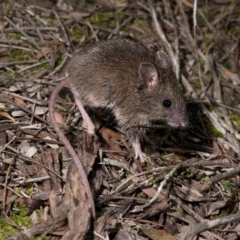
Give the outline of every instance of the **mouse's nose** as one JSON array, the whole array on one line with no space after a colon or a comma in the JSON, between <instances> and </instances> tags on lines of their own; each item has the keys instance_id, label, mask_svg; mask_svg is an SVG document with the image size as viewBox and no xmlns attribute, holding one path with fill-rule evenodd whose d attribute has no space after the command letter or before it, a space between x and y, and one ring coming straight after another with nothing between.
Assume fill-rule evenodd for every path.
<instances>
[{"instance_id":1,"label":"mouse's nose","mask_svg":"<svg viewBox=\"0 0 240 240\"><path fill-rule=\"evenodd\" d=\"M183 114L178 113L174 113L172 114L167 118L167 122L170 126L175 127L187 127L188 123L188 119L185 113Z\"/></svg>"}]
</instances>

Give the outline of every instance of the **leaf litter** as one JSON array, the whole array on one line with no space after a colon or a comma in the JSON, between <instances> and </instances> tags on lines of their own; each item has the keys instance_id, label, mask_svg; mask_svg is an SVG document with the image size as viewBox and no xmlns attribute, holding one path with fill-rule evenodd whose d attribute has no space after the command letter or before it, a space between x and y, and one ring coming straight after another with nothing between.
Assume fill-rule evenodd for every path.
<instances>
[{"instance_id":1,"label":"leaf litter","mask_svg":"<svg viewBox=\"0 0 240 240\"><path fill-rule=\"evenodd\" d=\"M239 239L239 149L240 108L239 49L239 2L226 0L204 1L94 1L90 3L81 0L77 6L75 0L69 3L46 0L38 1L11 1L1 2L2 15L0 17L0 136L1 222L1 239L29 239L37 236L41 239L127 239L180 239L188 240L196 238L201 239ZM171 129L161 126L141 126L147 128L147 133L143 140L145 153L149 156L148 161L142 165L134 161L131 147L124 135L113 125L110 116L101 116L97 122L99 135L93 138L86 135L81 126L81 117L74 105L69 89L63 89L55 105L57 121L80 157L88 174L95 202L97 214L95 219L91 218L90 205L79 176L66 149L56 135L50 124L47 110L50 95L55 85L64 78L66 65L73 53L100 40L116 37L131 37L139 40L152 50L164 49L170 56L186 97L190 126L186 129ZM32 226L24 225L25 218L16 222L15 215L32 218Z\"/></svg>"}]
</instances>

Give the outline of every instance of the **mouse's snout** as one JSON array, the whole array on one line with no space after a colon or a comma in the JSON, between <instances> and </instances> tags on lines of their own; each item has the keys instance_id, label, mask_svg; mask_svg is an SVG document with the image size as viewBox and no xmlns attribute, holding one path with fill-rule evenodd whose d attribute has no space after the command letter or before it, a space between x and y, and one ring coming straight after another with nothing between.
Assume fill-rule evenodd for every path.
<instances>
[{"instance_id":1,"label":"mouse's snout","mask_svg":"<svg viewBox=\"0 0 240 240\"><path fill-rule=\"evenodd\" d=\"M185 113L184 114L174 113L170 115L169 115L167 119L167 122L170 126L175 127L181 127L183 128L188 126L188 119Z\"/></svg>"}]
</instances>

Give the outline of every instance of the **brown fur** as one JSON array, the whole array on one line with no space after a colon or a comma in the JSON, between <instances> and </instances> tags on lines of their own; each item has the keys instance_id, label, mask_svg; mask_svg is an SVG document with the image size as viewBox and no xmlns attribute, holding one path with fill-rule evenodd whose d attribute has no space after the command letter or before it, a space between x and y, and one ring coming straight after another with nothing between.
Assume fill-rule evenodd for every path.
<instances>
[{"instance_id":1,"label":"brown fur","mask_svg":"<svg viewBox=\"0 0 240 240\"><path fill-rule=\"evenodd\" d=\"M141 44L124 39L117 39L100 42L78 53L72 59L68 67L68 71L73 91L77 92L83 102L83 104L93 108L98 107L108 108L112 110L115 115L118 125L126 132L129 139L134 139L139 136L137 128L132 128L133 126L149 124L155 120L165 120L169 125L176 126L187 126L187 120L184 100L179 88L169 57L163 52L160 53L160 61L157 60L156 56ZM158 74L158 83L154 90L150 92L146 91L145 83L139 74L139 65L143 62L148 62L152 64L156 67ZM172 101L172 106L168 109L162 106L162 102L165 98Z\"/></svg>"}]
</instances>

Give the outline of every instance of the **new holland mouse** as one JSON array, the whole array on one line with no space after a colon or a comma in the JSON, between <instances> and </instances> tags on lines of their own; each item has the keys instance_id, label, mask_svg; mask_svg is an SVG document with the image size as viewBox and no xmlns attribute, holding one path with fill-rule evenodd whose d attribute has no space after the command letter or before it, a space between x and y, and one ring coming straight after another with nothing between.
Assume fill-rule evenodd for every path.
<instances>
[{"instance_id":1,"label":"new holland mouse","mask_svg":"<svg viewBox=\"0 0 240 240\"><path fill-rule=\"evenodd\" d=\"M142 130L136 127L140 125L148 125L157 120L163 120L169 125L173 127L185 127L188 123L184 99L179 87L170 59L162 50L158 56L153 52L149 51L145 46L137 42L120 38L100 42L85 49L76 54L71 60L68 66L69 82L77 104L89 133L94 134L94 126L84 107L85 106L92 108L103 108L111 110L115 117L117 125L125 132L133 147L136 158L144 159L144 155L141 149L140 144L139 137Z\"/></svg>"}]
</instances>

